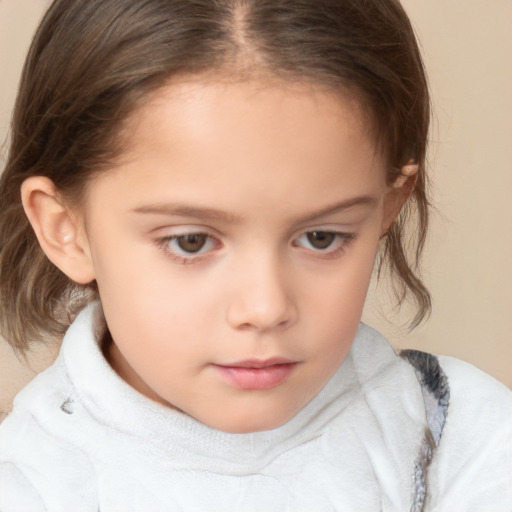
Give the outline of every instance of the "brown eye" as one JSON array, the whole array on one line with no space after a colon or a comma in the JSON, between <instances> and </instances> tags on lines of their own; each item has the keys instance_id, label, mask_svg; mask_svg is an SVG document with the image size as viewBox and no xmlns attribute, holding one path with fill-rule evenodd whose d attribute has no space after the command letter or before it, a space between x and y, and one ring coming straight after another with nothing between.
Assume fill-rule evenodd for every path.
<instances>
[{"instance_id":1,"label":"brown eye","mask_svg":"<svg viewBox=\"0 0 512 512\"><path fill-rule=\"evenodd\" d=\"M331 232L321 231L315 231L307 233L307 238L310 245L316 249L320 250L329 248L332 245L336 238L336 234Z\"/></svg>"},{"instance_id":2,"label":"brown eye","mask_svg":"<svg viewBox=\"0 0 512 512\"><path fill-rule=\"evenodd\" d=\"M199 233L195 234L189 234L176 237L176 243L179 248L183 251L187 253L196 253L202 250L206 244L208 237L204 234Z\"/></svg>"}]
</instances>

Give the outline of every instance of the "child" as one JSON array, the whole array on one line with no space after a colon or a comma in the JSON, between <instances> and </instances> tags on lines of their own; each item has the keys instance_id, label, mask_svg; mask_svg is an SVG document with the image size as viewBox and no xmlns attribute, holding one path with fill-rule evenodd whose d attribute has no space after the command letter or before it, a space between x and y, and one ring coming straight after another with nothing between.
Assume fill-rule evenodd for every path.
<instances>
[{"instance_id":1,"label":"child","mask_svg":"<svg viewBox=\"0 0 512 512\"><path fill-rule=\"evenodd\" d=\"M0 427L0 509L4 511L328 511L510 511L512 507L512 394L503 386L461 361L410 351L397 355L378 333L359 323L377 252L399 280L402 294L409 290L419 306L415 324L428 313L430 299L403 247L414 242L419 256L427 229L425 158L429 119L429 98L422 63L409 21L396 0L55 0L38 30L26 62L14 116L11 149L0 187L0 276L2 333L21 354L35 341L66 333L58 360L18 395L13 411ZM405 229L416 218L412 240Z\"/></svg>"}]
</instances>

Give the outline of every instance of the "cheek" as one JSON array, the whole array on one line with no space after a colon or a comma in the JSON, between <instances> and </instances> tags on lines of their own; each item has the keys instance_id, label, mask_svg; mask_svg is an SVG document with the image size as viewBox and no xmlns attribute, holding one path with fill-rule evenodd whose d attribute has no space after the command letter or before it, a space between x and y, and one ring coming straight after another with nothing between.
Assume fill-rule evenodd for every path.
<instances>
[{"instance_id":1,"label":"cheek","mask_svg":"<svg viewBox=\"0 0 512 512\"><path fill-rule=\"evenodd\" d=\"M349 314L355 314L362 309L364 303L374 267L378 241L370 241L366 246L347 253L346 257L340 260L339 267L332 271L323 275L317 275L309 284L310 289L314 288L315 292L311 299L312 304L316 304L316 308L324 310L326 314L332 314L342 320Z\"/></svg>"},{"instance_id":2,"label":"cheek","mask_svg":"<svg viewBox=\"0 0 512 512\"><path fill-rule=\"evenodd\" d=\"M212 332L218 323L214 309L219 303L218 296L213 296L213 287L207 288L204 283L192 277L173 272L173 267L167 262L161 263L153 258L153 265L137 266L138 259L134 253L133 264L104 266L105 278L99 285L100 295L107 321L113 337L123 354L142 371L144 367L151 369L159 366L159 360L169 362L182 360L194 353L208 353L208 332Z\"/></svg>"},{"instance_id":3,"label":"cheek","mask_svg":"<svg viewBox=\"0 0 512 512\"><path fill-rule=\"evenodd\" d=\"M373 240L366 246L364 251L356 250L347 254L347 258L340 262L339 270L311 280L309 284L309 294L306 289L304 295L308 297L308 308L312 312L309 316L312 325L312 329L316 329L323 334L323 347L344 357L348 351L359 325L374 265L377 246L377 241Z\"/></svg>"}]
</instances>

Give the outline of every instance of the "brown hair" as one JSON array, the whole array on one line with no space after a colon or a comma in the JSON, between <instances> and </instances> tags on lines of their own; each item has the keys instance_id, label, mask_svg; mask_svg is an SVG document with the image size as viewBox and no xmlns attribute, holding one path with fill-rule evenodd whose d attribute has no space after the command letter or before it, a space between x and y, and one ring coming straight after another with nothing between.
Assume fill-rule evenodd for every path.
<instances>
[{"instance_id":1,"label":"brown hair","mask_svg":"<svg viewBox=\"0 0 512 512\"><path fill-rule=\"evenodd\" d=\"M221 69L236 72L245 59L253 59L260 71L286 79L324 84L335 90L354 90L371 116L374 132L388 159L388 184L394 182L404 164L414 158L420 167L412 196L383 241L380 263L397 276L399 304L410 290L418 305L417 323L430 311L430 295L417 275L419 258L424 244L428 221L425 167L425 157L430 114L428 89L421 58L410 23L398 0L54 0L34 38L24 68L13 118L10 150L0 186L0 321L3 334L17 351L24 352L31 341L48 335L61 336L71 320L65 312L79 309L91 294L95 296L94 284L84 289L73 283L50 263L40 248L20 203L20 186L27 177L37 175L48 176L64 196L77 199L94 173L101 172L122 150L120 128L142 99L178 74L194 74ZM404 230L412 213L416 213L414 251L404 247Z\"/></svg>"}]
</instances>

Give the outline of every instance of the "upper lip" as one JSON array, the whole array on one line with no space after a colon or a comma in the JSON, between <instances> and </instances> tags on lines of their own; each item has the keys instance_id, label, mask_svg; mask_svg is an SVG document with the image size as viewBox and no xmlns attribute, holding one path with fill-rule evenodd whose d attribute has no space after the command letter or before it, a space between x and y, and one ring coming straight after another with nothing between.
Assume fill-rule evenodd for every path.
<instances>
[{"instance_id":1,"label":"upper lip","mask_svg":"<svg viewBox=\"0 0 512 512\"><path fill-rule=\"evenodd\" d=\"M277 365L288 364L292 364L297 362L295 361L281 357L272 357L274 358L262 359L249 359L230 363L224 364L218 364L217 366L229 367L234 368L251 368L258 369L265 368Z\"/></svg>"}]
</instances>

